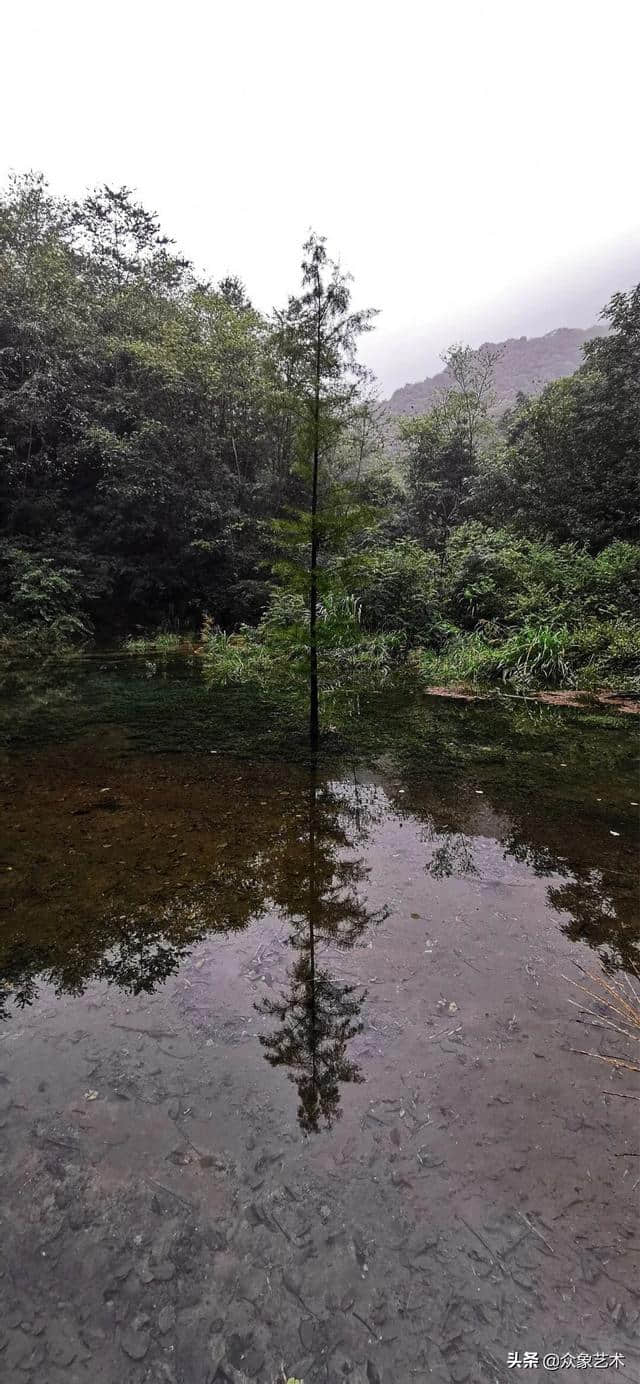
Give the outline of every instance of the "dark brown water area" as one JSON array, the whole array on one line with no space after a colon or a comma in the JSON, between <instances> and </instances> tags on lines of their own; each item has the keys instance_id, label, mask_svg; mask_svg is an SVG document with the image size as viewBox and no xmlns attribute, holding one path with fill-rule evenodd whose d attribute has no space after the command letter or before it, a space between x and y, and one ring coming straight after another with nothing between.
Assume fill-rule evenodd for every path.
<instances>
[{"instance_id":1,"label":"dark brown water area","mask_svg":"<svg viewBox=\"0 0 640 1384\"><path fill-rule=\"evenodd\" d=\"M103 660L57 669L7 671L0 764L0 1380L9 1382L218 1384L287 1379L363 1384L507 1379L509 1351L566 1354L623 1355L622 1378L640 1380L640 1049L627 1013L613 1015L602 981L632 1002L640 987L640 925L637 890L638 805L635 719L553 707L462 705L397 693L335 716L316 765L309 762L297 730L274 711L208 690L196 665Z\"/></svg>"}]
</instances>

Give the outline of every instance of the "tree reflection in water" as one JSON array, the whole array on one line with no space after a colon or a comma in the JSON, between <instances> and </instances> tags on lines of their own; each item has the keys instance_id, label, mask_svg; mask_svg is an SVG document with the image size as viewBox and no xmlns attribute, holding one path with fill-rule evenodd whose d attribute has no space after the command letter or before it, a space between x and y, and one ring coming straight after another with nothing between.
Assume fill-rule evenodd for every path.
<instances>
[{"instance_id":1,"label":"tree reflection in water","mask_svg":"<svg viewBox=\"0 0 640 1384\"><path fill-rule=\"evenodd\" d=\"M363 944L364 933L387 916L386 909L370 910L364 900L368 871L356 847L365 847L372 821L383 812L384 795L359 783L355 769L351 780L320 779L315 765L306 784L302 774L260 787L265 796L254 803L251 827L246 829L248 797L255 784L251 774L234 779L238 796L230 804L224 787L214 809L209 798L206 807L219 819L225 804L224 836L233 837L233 846L224 840L214 868L209 854L207 869L197 868L188 881L163 898L148 866L122 877L124 891L117 908L99 912L99 900L115 890L99 839L85 838L86 859L75 884L85 891L74 893L74 881L58 874L60 823L55 821L49 881L41 878L38 903L29 888L0 934L0 1021L36 1000L40 981L52 985L57 994L81 995L91 982L105 982L131 994L152 993L176 973L196 943L213 934L238 932L274 909L291 924L290 945L297 955L288 975L289 989L277 1000L266 999L258 1008L264 1017L276 1021L275 1031L262 1037L265 1056L273 1066L286 1066L299 1091L299 1122L308 1133L330 1125L340 1116L340 1086L365 1079L348 1052L348 1044L362 1029L360 1013L366 992L332 974L329 958ZM162 877L167 841L158 833L144 844ZM107 874L94 875L94 859ZM131 846L137 851L141 842L133 836Z\"/></svg>"},{"instance_id":2,"label":"tree reflection in water","mask_svg":"<svg viewBox=\"0 0 640 1384\"><path fill-rule=\"evenodd\" d=\"M296 1083L299 1098L298 1119L304 1132L317 1132L323 1123L328 1129L340 1115L340 1085L365 1080L358 1066L347 1054L347 1045L363 1028L359 1015L366 993L351 984L341 984L319 960L322 947L332 943L343 949L356 945L367 928L386 917L386 910L368 911L358 894L357 885L364 873L362 862L339 859L336 852L337 810L344 823L348 804L344 796L340 804L333 790L319 795L316 766L311 767L308 809L308 863L299 881L299 912L292 915L293 928L290 943L300 953L291 969L289 991L277 1000L266 999L256 1006L259 1012L278 1021L274 1032L260 1039L270 1065L289 1067L289 1078ZM363 831L365 812L354 773L354 802L350 814L359 833Z\"/></svg>"},{"instance_id":3,"label":"tree reflection in water","mask_svg":"<svg viewBox=\"0 0 640 1384\"><path fill-rule=\"evenodd\" d=\"M480 873L474 861L472 847L468 838L462 834L453 835L436 848L431 858L425 866L425 870L433 878L438 880L450 877L476 876Z\"/></svg>"},{"instance_id":4,"label":"tree reflection in water","mask_svg":"<svg viewBox=\"0 0 640 1384\"><path fill-rule=\"evenodd\" d=\"M587 727L539 719L521 746L514 741L508 765L503 762L504 725L485 715L464 723L465 732L481 738L482 753L474 760L458 726L448 750L416 751L408 712L394 750L378 756L376 773L363 783L342 764L315 773L285 761L174 755L115 755L109 746L45 751L7 761L0 779L0 805L7 830L0 881L0 1020L33 1003L43 982L58 995L81 995L89 983L102 982L132 994L151 993L175 974L196 943L219 934L241 933L253 922L274 914L289 923L293 960L286 993L261 1009L273 1031L265 1035L264 1054L273 1065L287 1065L299 1091L301 1116L310 1130L337 1117L340 1086L359 1077L348 1047L359 1031L363 996L346 983L338 953L363 944L365 932L385 915L371 911L365 857L379 860L382 847L368 844L374 820L409 826L416 868L425 867L425 887L443 891L450 876L473 883L496 850L546 883L546 898L567 937L597 950L605 970L640 973L634 824L602 801L599 775L615 776L618 799L634 796L625 786L618 731L590 735ZM575 766L571 778L551 772L560 747Z\"/></svg>"}]
</instances>

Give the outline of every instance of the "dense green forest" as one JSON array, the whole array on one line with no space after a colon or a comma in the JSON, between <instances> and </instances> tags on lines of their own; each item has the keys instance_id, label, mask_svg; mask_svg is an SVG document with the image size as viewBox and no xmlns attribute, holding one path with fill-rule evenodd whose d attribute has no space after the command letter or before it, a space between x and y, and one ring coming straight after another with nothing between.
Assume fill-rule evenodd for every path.
<instances>
[{"instance_id":1,"label":"dense green forest","mask_svg":"<svg viewBox=\"0 0 640 1384\"><path fill-rule=\"evenodd\" d=\"M302 291L268 317L254 308L240 279L203 282L129 190L103 188L78 203L54 197L41 176L15 178L0 204L0 641L7 654L128 641L129 648L169 647L191 637L215 681L248 680L293 689L311 648L317 647L324 687L368 685L404 664L428 683L461 682L638 689L640 558L637 527L640 448L640 286L617 293L602 314L608 333L585 343L581 369L496 419L492 404L492 357L458 346L446 353L451 384L422 417L392 421L378 401L374 381L357 362L358 337L371 326L372 314L351 311L349 283L315 236L306 244Z\"/></svg>"}]
</instances>

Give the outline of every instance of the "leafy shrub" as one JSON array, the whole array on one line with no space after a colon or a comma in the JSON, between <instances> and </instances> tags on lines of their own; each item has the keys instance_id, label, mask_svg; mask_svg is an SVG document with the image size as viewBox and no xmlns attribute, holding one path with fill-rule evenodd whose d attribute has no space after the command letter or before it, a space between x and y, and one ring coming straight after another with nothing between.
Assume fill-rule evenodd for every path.
<instances>
[{"instance_id":1,"label":"leafy shrub","mask_svg":"<svg viewBox=\"0 0 640 1384\"><path fill-rule=\"evenodd\" d=\"M615 542L594 557L570 543L556 545L520 537L505 529L491 529L475 521L461 526L451 539L443 613L463 629L472 630L489 622L505 631L524 625L565 624L570 629L595 616L601 619L610 619L634 614L640 604L640 548L627 543Z\"/></svg>"},{"instance_id":2,"label":"leafy shrub","mask_svg":"<svg viewBox=\"0 0 640 1384\"><path fill-rule=\"evenodd\" d=\"M365 628L373 632L398 632L410 646L420 639L429 638L438 620L436 596L436 559L434 554L426 552L416 541L407 539L388 546L362 551L343 565L342 577L360 602L362 622Z\"/></svg>"},{"instance_id":3,"label":"leafy shrub","mask_svg":"<svg viewBox=\"0 0 640 1384\"><path fill-rule=\"evenodd\" d=\"M600 617L630 616L635 618L640 607L640 546L618 541L611 544L600 552L592 561L586 584L585 603L590 611Z\"/></svg>"},{"instance_id":4,"label":"leafy shrub","mask_svg":"<svg viewBox=\"0 0 640 1384\"><path fill-rule=\"evenodd\" d=\"M572 635L570 652L573 664L579 675L580 686L586 689L610 687L614 690L640 692L640 623L636 621L618 621L591 623Z\"/></svg>"},{"instance_id":5,"label":"leafy shrub","mask_svg":"<svg viewBox=\"0 0 640 1384\"><path fill-rule=\"evenodd\" d=\"M410 666L417 670L422 681L432 686L467 685L484 685L499 679L498 650L487 643L481 633L464 634L459 631L440 652L435 649L419 649L409 656Z\"/></svg>"},{"instance_id":6,"label":"leafy shrub","mask_svg":"<svg viewBox=\"0 0 640 1384\"><path fill-rule=\"evenodd\" d=\"M91 635L91 625L82 608L83 574L75 568L58 565L50 558L19 548L4 544L0 552L0 582L4 589L4 614L0 630L6 640L34 646L44 644L59 647L84 641Z\"/></svg>"},{"instance_id":7,"label":"leafy shrub","mask_svg":"<svg viewBox=\"0 0 640 1384\"><path fill-rule=\"evenodd\" d=\"M278 590L273 594L269 605L256 628L243 624L235 634L227 634L211 629L205 632L203 640L203 659L210 681L217 684L250 683L294 699L306 696L309 662L309 615L303 596ZM397 639L394 635L370 634L362 629L360 603L356 597L339 592L327 594L319 605L317 632L318 657L321 695L329 697L341 689L359 689L386 678L397 655Z\"/></svg>"},{"instance_id":8,"label":"leafy shrub","mask_svg":"<svg viewBox=\"0 0 640 1384\"><path fill-rule=\"evenodd\" d=\"M306 627L308 620L308 609L304 598L300 593L277 589L272 592L269 603L260 621L260 628L265 631L279 629L290 629Z\"/></svg>"},{"instance_id":9,"label":"leafy shrub","mask_svg":"<svg viewBox=\"0 0 640 1384\"><path fill-rule=\"evenodd\" d=\"M522 568L521 545L511 535L501 531L488 529L478 523L467 523L455 531L450 544L445 591L445 612L463 629L472 630L479 624L489 621L503 623L508 620L513 596L516 591Z\"/></svg>"}]
</instances>

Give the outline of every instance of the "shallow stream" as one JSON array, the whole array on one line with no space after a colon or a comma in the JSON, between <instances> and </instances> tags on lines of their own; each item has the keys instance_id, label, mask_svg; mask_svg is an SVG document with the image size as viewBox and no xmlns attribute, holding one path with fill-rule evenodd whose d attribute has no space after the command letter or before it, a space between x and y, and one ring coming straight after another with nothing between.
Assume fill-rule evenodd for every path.
<instances>
[{"instance_id":1,"label":"shallow stream","mask_svg":"<svg viewBox=\"0 0 640 1384\"><path fill-rule=\"evenodd\" d=\"M598 981L639 988L637 720L518 701L464 705L402 691L361 702L343 723L329 728L319 762L310 764L301 734L264 704L207 688L197 660L105 657L6 670L0 724L0 1302L0 1379L50 1384L149 1380L178 1384L271 1383L284 1377L363 1384L508 1378L508 1352L624 1354L624 1378L640 1380L640 1114L637 1048L609 1024Z\"/></svg>"}]
</instances>

